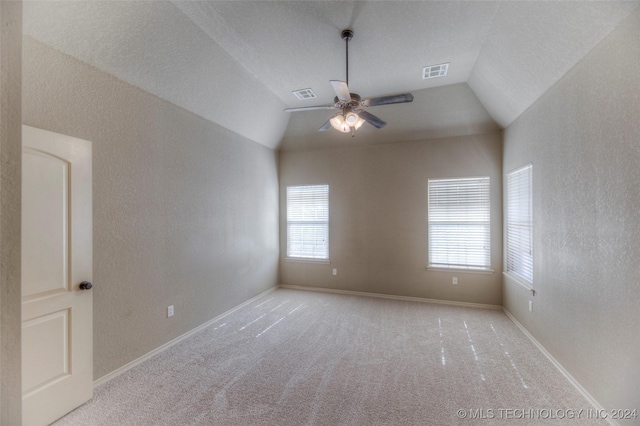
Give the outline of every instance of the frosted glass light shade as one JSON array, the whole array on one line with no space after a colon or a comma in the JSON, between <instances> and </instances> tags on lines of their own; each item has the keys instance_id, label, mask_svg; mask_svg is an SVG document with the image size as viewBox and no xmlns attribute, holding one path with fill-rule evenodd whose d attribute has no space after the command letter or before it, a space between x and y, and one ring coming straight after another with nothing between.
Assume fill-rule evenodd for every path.
<instances>
[{"instance_id":1,"label":"frosted glass light shade","mask_svg":"<svg viewBox=\"0 0 640 426\"><path fill-rule=\"evenodd\" d=\"M335 129L341 132L346 133L350 131L351 130L349 125L345 122L345 117L340 113L339 113L330 118L330 122L331 126Z\"/></svg>"},{"instance_id":2,"label":"frosted glass light shade","mask_svg":"<svg viewBox=\"0 0 640 426\"><path fill-rule=\"evenodd\" d=\"M346 114L344 120L350 127L354 127L357 123L359 119L359 117L356 113L350 112Z\"/></svg>"}]
</instances>

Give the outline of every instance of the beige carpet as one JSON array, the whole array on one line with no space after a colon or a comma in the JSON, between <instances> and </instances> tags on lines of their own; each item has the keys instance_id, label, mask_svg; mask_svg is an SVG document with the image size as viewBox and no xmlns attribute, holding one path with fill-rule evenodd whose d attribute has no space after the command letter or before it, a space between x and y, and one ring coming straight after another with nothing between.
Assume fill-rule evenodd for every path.
<instances>
[{"instance_id":1,"label":"beige carpet","mask_svg":"<svg viewBox=\"0 0 640 426\"><path fill-rule=\"evenodd\" d=\"M94 399L58 421L56 425L425 425L511 424L607 424L601 421L587 420L589 404L501 311L363 297L280 289L231 314L199 333L97 388Z\"/></svg>"}]
</instances>

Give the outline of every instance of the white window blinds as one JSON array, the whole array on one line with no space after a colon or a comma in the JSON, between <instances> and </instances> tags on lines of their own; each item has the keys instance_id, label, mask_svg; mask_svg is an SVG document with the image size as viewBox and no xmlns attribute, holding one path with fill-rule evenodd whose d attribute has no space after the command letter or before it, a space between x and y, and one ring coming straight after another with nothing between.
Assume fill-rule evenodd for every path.
<instances>
[{"instance_id":1,"label":"white window blinds","mask_svg":"<svg viewBox=\"0 0 640 426\"><path fill-rule=\"evenodd\" d=\"M507 247L507 271L516 274L530 283L533 283L533 254L532 235L533 231L532 210L532 165L527 165L508 174L507 179L506 239Z\"/></svg>"},{"instance_id":2,"label":"white window blinds","mask_svg":"<svg viewBox=\"0 0 640 426\"><path fill-rule=\"evenodd\" d=\"M490 177L480 177L478 178L443 179L428 179L428 245L429 267L436 267L470 269L490 269Z\"/></svg>"},{"instance_id":3,"label":"white window blinds","mask_svg":"<svg viewBox=\"0 0 640 426\"><path fill-rule=\"evenodd\" d=\"M287 186L287 257L294 258L321 259L328 259L328 230L329 208L328 203L329 185L314 185L310 186Z\"/></svg>"}]
</instances>

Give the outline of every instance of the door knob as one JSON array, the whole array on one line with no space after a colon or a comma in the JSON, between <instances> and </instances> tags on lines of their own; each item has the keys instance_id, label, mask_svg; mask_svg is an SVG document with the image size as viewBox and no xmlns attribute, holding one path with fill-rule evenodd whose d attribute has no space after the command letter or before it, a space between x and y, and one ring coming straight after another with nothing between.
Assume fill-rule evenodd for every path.
<instances>
[{"instance_id":1,"label":"door knob","mask_svg":"<svg viewBox=\"0 0 640 426\"><path fill-rule=\"evenodd\" d=\"M82 290L88 290L92 288L93 287L92 283L87 281L84 281L80 283L79 288Z\"/></svg>"}]
</instances>

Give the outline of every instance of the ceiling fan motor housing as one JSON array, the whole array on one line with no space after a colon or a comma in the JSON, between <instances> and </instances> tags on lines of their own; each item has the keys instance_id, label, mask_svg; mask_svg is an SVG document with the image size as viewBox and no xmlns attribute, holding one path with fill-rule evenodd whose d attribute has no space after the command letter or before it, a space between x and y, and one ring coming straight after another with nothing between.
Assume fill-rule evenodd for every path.
<instances>
[{"instance_id":1,"label":"ceiling fan motor housing","mask_svg":"<svg viewBox=\"0 0 640 426\"><path fill-rule=\"evenodd\" d=\"M355 93L350 93L351 100L348 102L341 101L338 97L334 97L334 103L335 103L337 107L356 106L360 103L361 99L360 95L359 95Z\"/></svg>"}]
</instances>

